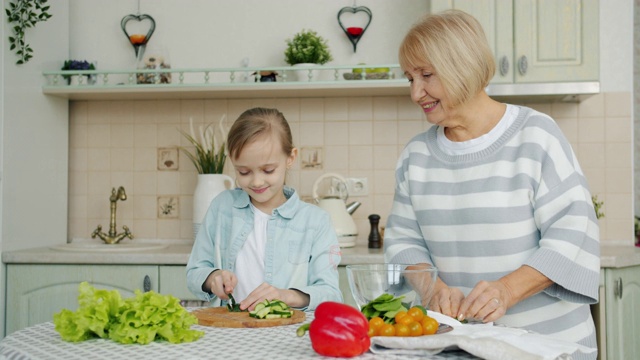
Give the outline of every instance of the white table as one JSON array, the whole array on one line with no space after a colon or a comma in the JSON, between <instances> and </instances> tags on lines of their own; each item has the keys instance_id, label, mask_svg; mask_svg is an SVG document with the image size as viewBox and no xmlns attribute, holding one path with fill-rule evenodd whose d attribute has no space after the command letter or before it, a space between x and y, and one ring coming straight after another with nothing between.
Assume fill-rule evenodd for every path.
<instances>
[{"instance_id":1,"label":"white table","mask_svg":"<svg viewBox=\"0 0 640 360\"><path fill-rule=\"evenodd\" d=\"M77 343L64 342L55 330L52 322L47 322L16 331L0 341L0 360L57 359L105 359L112 360L117 359L190 360L215 359L230 360L259 359L280 360L303 359L330 359L314 353L308 334L303 337L296 337L296 330L300 324L276 327L248 329L208 327L195 325L191 328L205 331L205 336L192 343L174 344L156 341L146 345L125 345L104 339L94 339ZM377 355L367 352L353 359L364 360L375 359L478 359L464 351L442 353L432 357L420 357L385 355ZM313 319L313 314L307 312L307 323Z\"/></svg>"}]
</instances>

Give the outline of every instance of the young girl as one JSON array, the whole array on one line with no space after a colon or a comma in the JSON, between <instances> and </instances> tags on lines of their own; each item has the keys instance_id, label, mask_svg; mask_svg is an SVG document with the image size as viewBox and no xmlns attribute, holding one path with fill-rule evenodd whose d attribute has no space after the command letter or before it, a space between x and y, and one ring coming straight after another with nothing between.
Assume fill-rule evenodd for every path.
<instances>
[{"instance_id":1,"label":"young girl","mask_svg":"<svg viewBox=\"0 0 640 360\"><path fill-rule=\"evenodd\" d=\"M340 248L328 214L316 206L301 201L294 189L285 186L286 173L296 160L298 150L293 146L290 128L282 113L274 109L254 108L244 112L232 125L227 140L229 158L235 170L237 189L224 191L213 200L196 238L187 266L187 279L189 290L203 300L210 301L215 299L228 300L231 293L242 309L253 310L256 304L264 300L280 299L292 307L313 309L323 301L342 301L338 278L337 266L340 261Z\"/></svg>"}]
</instances>

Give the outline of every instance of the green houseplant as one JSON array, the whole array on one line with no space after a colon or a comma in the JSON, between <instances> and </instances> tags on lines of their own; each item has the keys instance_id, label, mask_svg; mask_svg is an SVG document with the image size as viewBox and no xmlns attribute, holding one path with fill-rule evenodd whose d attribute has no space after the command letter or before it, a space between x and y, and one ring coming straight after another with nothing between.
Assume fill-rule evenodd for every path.
<instances>
[{"instance_id":1,"label":"green houseplant","mask_svg":"<svg viewBox=\"0 0 640 360\"><path fill-rule=\"evenodd\" d=\"M225 150L225 140L228 130L225 126L227 116L223 115L216 130L212 123L205 126L200 126L199 140L193 130L193 123L190 119L190 133L180 130L181 133L195 148L193 152L184 147L178 147L191 161L199 174L222 174L227 156Z\"/></svg>"},{"instance_id":2,"label":"green houseplant","mask_svg":"<svg viewBox=\"0 0 640 360\"><path fill-rule=\"evenodd\" d=\"M94 64L89 62L85 60L66 60L63 64L61 70L66 71L87 71L96 69ZM87 83L91 83L95 81L95 75L86 75L88 80ZM75 76L73 74L71 75L63 75L63 77L69 84L71 81L71 76Z\"/></svg>"},{"instance_id":3,"label":"green houseplant","mask_svg":"<svg viewBox=\"0 0 640 360\"><path fill-rule=\"evenodd\" d=\"M8 3L9 6L5 10L13 35L8 38L10 46L10 50L15 50L16 54L19 58L15 63L19 65L28 62L33 56L33 50L28 43L25 42L25 33L27 29L35 27L38 22L43 22L53 16L48 13L50 6L47 5L47 0L16 0Z\"/></svg>"},{"instance_id":4,"label":"green houseplant","mask_svg":"<svg viewBox=\"0 0 640 360\"><path fill-rule=\"evenodd\" d=\"M313 30L307 30L303 29L292 38L286 40L287 47L284 53L285 57L285 62L290 65L300 64L304 63L311 64L317 64L321 65L327 63L333 59L326 41Z\"/></svg>"}]
</instances>

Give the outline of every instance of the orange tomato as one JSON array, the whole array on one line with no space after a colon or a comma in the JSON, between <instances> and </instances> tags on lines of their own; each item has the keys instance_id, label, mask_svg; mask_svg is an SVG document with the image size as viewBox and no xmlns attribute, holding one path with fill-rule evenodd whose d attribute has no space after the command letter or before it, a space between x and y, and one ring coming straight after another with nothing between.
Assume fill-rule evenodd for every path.
<instances>
[{"instance_id":1,"label":"orange tomato","mask_svg":"<svg viewBox=\"0 0 640 360\"><path fill-rule=\"evenodd\" d=\"M405 317L407 316L407 311L402 310L402 311L397 312L394 318L396 323L400 323L400 320Z\"/></svg>"},{"instance_id":2,"label":"orange tomato","mask_svg":"<svg viewBox=\"0 0 640 360\"><path fill-rule=\"evenodd\" d=\"M406 336L410 336L410 329L408 325L400 323L396 323L394 326L395 330L395 336L399 336L403 337Z\"/></svg>"},{"instance_id":3,"label":"orange tomato","mask_svg":"<svg viewBox=\"0 0 640 360\"><path fill-rule=\"evenodd\" d=\"M435 319L425 315L421 322L422 330L422 334L425 335L432 335L436 333L438 329L439 325L437 321Z\"/></svg>"},{"instance_id":4,"label":"orange tomato","mask_svg":"<svg viewBox=\"0 0 640 360\"><path fill-rule=\"evenodd\" d=\"M379 336L395 336L395 329L394 325L385 323L379 330L380 331L376 334Z\"/></svg>"},{"instance_id":5,"label":"orange tomato","mask_svg":"<svg viewBox=\"0 0 640 360\"><path fill-rule=\"evenodd\" d=\"M372 317L369 321L369 326L376 330L380 329L384 324L384 320L381 318L377 316L376 317Z\"/></svg>"},{"instance_id":6,"label":"orange tomato","mask_svg":"<svg viewBox=\"0 0 640 360\"><path fill-rule=\"evenodd\" d=\"M377 329L374 328L370 325L369 324L368 335L370 337L376 336Z\"/></svg>"},{"instance_id":7,"label":"orange tomato","mask_svg":"<svg viewBox=\"0 0 640 360\"><path fill-rule=\"evenodd\" d=\"M409 336L419 336L423 335L423 330L422 326L419 322L415 321L413 321L408 325L409 329Z\"/></svg>"},{"instance_id":8,"label":"orange tomato","mask_svg":"<svg viewBox=\"0 0 640 360\"><path fill-rule=\"evenodd\" d=\"M423 311L418 307L413 307L408 310L407 314L411 316L415 321L420 321L423 319L424 315Z\"/></svg>"},{"instance_id":9,"label":"orange tomato","mask_svg":"<svg viewBox=\"0 0 640 360\"><path fill-rule=\"evenodd\" d=\"M411 323L411 322L415 322L415 320L412 316L406 315L397 320L396 319L396 323L404 324L407 325Z\"/></svg>"}]
</instances>

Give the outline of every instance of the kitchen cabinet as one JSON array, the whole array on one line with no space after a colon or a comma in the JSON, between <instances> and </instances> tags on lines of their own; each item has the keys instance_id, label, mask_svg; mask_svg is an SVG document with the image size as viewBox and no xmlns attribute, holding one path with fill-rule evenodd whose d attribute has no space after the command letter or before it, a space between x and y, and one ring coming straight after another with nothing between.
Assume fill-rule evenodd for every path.
<instances>
[{"instance_id":1,"label":"kitchen cabinet","mask_svg":"<svg viewBox=\"0 0 640 360\"><path fill-rule=\"evenodd\" d=\"M85 280L98 288L118 290L124 298L133 296L136 289L152 290L164 294L170 294L182 300L195 300L195 296L190 293L186 287L185 269L183 265L170 266L142 265L73 265L7 264L6 324L5 335L20 329L43 322L52 321L54 314L65 308L72 310L77 309L78 284Z\"/></svg>"},{"instance_id":2,"label":"kitchen cabinet","mask_svg":"<svg viewBox=\"0 0 640 360\"><path fill-rule=\"evenodd\" d=\"M600 325L600 330L605 332L604 337L600 336L601 341L600 348L600 359L640 359L640 342L637 337L640 332L640 265L618 268L604 268L604 302L599 310L606 313Z\"/></svg>"},{"instance_id":3,"label":"kitchen cabinet","mask_svg":"<svg viewBox=\"0 0 640 360\"><path fill-rule=\"evenodd\" d=\"M494 52L497 68L492 84L597 81L599 77L599 25L598 0L554 0L550 1L530 0L431 0L430 12L437 12L449 9L458 9L469 13L478 19L484 29L490 45Z\"/></svg>"}]
</instances>

